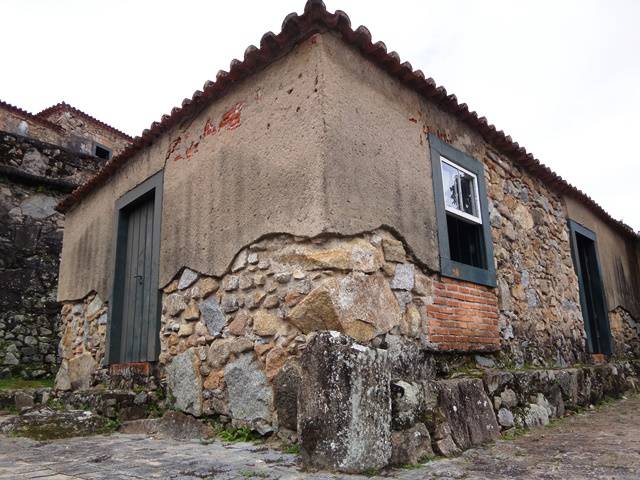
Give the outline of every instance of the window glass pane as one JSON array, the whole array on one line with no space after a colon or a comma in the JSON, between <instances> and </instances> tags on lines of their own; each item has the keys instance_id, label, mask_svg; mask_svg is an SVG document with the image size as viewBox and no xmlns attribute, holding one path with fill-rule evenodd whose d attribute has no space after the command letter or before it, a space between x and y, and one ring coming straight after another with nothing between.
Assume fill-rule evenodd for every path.
<instances>
[{"instance_id":1,"label":"window glass pane","mask_svg":"<svg viewBox=\"0 0 640 480\"><path fill-rule=\"evenodd\" d=\"M455 168L447 163L441 162L442 168L443 190L445 205L456 209L461 210L460 205L457 178L460 172Z\"/></svg>"},{"instance_id":2,"label":"window glass pane","mask_svg":"<svg viewBox=\"0 0 640 480\"><path fill-rule=\"evenodd\" d=\"M460 188L462 208L459 209L473 216L478 216L476 201L475 184L475 178L463 172L459 172L460 178Z\"/></svg>"}]
</instances>

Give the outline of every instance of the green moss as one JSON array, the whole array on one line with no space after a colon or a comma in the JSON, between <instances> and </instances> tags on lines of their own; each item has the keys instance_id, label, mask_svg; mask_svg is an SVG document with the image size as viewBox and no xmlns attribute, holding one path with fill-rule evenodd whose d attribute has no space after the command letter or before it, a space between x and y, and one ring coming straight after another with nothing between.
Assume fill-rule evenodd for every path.
<instances>
[{"instance_id":1,"label":"green moss","mask_svg":"<svg viewBox=\"0 0 640 480\"><path fill-rule=\"evenodd\" d=\"M252 442L259 441L262 439L259 434L246 427L242 427L240 428L222 429L218 429L216 433L218 437L227 442Z\"/></svg>"},{"instance_id":2,"label":"green moss","mask_svg":"<svg viewBox=\"0 0 640 480\"><path fill-rule=\"evenodd\" d=\"M519 428L513 428L505 432L503 432L501 438L504 440L513 440L526 434L527 433L527 429Z\"/></svg>"},{"instance_id":3,"label":"green moss","mask_svg":"<svg viewBox=\"0 0 640 480\"><path fill-rule=\"evenodd\" d=\"M54 378L34 379L26 379L14 377L7 378L0 378L0 390L16 389L39 388L45 387L49 388L53 387Z\"/></svg>"},{"instance_id":4,"label":"green moss","mask_svg":"<svg viewBox=\"0 0 640 480\"><path fill-rule=\"evenodd\" d=\"M247 478L269 478L269 474L265 472L254 471L248 470L243 470L239 472L242 477Z\"/></svg>"},{"instance_id":5,"label":"green moss","mask_svg":"<svg viewBox=\"0 0 640 480\"><path fill-rule=\"evenodd\" d=\"M283 453L289 454L293 454L298 455L300 452L300 446L297 444L290 444L292 445L287 445L282 448Z\"/></svg>"},{"instance_id":6,"label":"green moss","mask_svg":"<svg viewBox=\"0 0 640 480\"><path fill-rule=\"evenodd\" d=\"M369 477L377 476L379 474L379 470L374 468L371 468L367 469L362 472L361 473L366 476Z\"/></svg>"}]
</instances>

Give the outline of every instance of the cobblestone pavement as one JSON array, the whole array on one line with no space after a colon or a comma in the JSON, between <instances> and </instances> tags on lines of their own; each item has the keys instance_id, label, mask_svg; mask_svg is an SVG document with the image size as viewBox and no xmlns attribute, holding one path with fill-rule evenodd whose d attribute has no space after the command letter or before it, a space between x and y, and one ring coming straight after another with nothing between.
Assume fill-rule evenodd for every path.
<instances>
[{"instance_id":1,"label":"cobblestone pavement","mask_svg":"<svg viewBox=\"0 0 640 480\"><path fill-rule=\"evenodd\" d=\"M0 480L38 479L42 480L135 479L178 479L191 480L214 479L218 480L259 478L266 479L363 479L368 477L301 472L296 464L296 456L270 449L264 446L242 443L226 445L219 442L208 444L147 438L143 435L115 435L42 442L19 438L0 437ZM484 480L513 479L640 479L640 396L634 396L561 421L550 427L537 429L513 440L502 440L493 445L468 451L458 458L433 461L419 468L393 470L381 473L378 478L417 479L473 479Z\"/></svg>"}]
</instances>

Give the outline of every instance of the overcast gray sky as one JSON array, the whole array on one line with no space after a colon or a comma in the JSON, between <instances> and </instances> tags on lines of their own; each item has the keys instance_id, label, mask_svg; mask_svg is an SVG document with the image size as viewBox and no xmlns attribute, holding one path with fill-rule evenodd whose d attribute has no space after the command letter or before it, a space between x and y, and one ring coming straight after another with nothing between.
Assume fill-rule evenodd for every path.
<instances>
[{"instance_id":1,"label":"overcast gray sky","mask_svg":"<svg viewBox=\"0 0 640 480\"><path fill-rule=\"evenodd\" d=\"M628 0L483 0L399 0L393 1L327 0L327 8L347 11L354 27L363 24L380 40L418 68L532 152L537 158L591 196L617 218L640 230L640 156L637 149L640 105L640 1ZM228 69L231 58L242 58L246 45L257 44L265 31L279 32L283 17L291 11L303 12L304 0L251 1L151 0L2 0L0 99L34 112L63 100L134 136L211 79L219 69Z\"/></svg>"}]
</instances>

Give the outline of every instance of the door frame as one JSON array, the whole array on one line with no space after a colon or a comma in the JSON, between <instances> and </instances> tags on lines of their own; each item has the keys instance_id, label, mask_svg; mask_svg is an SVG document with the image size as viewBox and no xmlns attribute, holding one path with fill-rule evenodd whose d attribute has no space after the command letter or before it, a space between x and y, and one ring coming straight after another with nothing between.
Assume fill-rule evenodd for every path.
<instances>
[{"instance_id":1,"label":"door frame","mask_svg":"<svg viewBox=\"0 0 640 480\"><path fill-rule=\"evenodd\" d=\"M579 282L579 294L582 312L583 321L587 338L589 353L603 353L606 355L612 355L612 341L611 330L609 320L609 308L602 275L602 271L599 256L598 242L595 232L573 220L568 219L568 224L570 236L571 249L571 253L575 271ZM592 241L595 249L595 266L599 285L598 286L602 294L602 307L604 310L602 327L606 330L603 335L604 344L600 345L602 352L594 352L594 348L593 341L591 337L591 323L594 319L588 318L588 310L586 305L587 301L585 293L585 287L583 283L582 269L578 255L578 246L577 235L581 235Z\"/></svg>"},{"instance_id":2,"label":"door frame","mask_svg":"<svg viewBox=\"0 0 640 480\"><path fill-rule=\"evenodd\" d=\"M105 365L120 363L120 350L121 344L124 285L123 278L126 259L126 243L128 226L125 218L127 214L126 210L152 195L154 200L153 225L153 243L154 247L151 253L152 265L151 291L157 291L157 301L151 304L151 310L155 323L155 328L149 330L147 361L152 362L156 361L160 352L160 325L161 293L159 287L159 272L160 242L163 190L163 171L161 170L121 196L115 203L115 214L113 242L114 261L112 263L112 277L105 351Z\"/></svg>"}]
</instances>

